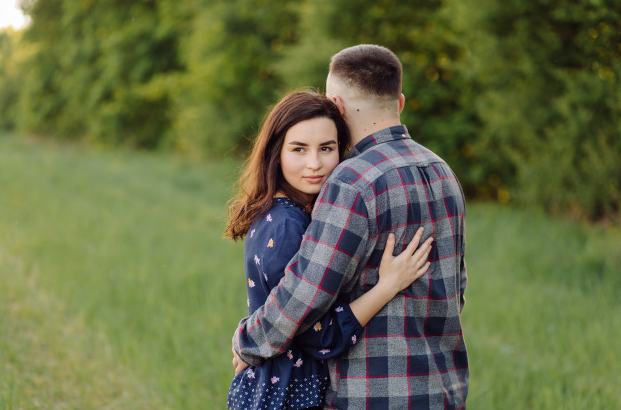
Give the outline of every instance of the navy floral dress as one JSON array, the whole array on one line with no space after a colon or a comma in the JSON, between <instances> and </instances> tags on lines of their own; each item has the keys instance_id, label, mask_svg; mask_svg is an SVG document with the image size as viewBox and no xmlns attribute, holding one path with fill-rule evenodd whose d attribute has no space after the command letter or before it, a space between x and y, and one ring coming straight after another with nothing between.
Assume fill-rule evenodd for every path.
<instances>
[{"instance_id":1,"label":"navy floral dress","mask_svg":"<svg viewBox=\"0 0 621 410\"><path fill-rule=\"evenodd\" d=\"M296 337L285 354L267 360L260 366L250 366L234 378L227 397L227 408L235 410L264 409L301 409L323 405L324 393L330 378L324 359L336 357L348 350L355 343L363 329L349 308L349 301L339 300L324 317L306 332ZM304 233L310 221L309 216L292 201L285 198L275 198L268 212L253 223L246 237L244 253L249 315L264 304L272 288L277 286L289 261L299 249Z\"/></svg>"}]
</instances>

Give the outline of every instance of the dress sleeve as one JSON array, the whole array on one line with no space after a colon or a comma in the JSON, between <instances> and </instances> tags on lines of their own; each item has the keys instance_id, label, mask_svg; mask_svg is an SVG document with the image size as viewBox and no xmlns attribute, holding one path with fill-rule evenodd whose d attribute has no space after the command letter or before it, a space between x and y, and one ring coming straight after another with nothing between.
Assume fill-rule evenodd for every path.
<instances>
[{"instance_id":1,"label":"dress sleeve","mask_svg":"<svg viewBox=\"0 0 621 410\"><path fill-rule=\"evenodd\" d=\"M284 276L286 267L289 262L299 249L305 230L305 225L291 218L278 222L270 233L270 237L265 247L263 254L263 275L267 286L268 292L278 285L280 281Z\"/></svg>"},{"instance_id":2,"label":"dress sleeve","mask_svg":"<svg viewBox=\"0 0 621 410\"><path fill-rule=\"evenodd\" d=\"M353 313L347 301L339 299L327 313L309 329L303 333L295 337L293 344L300 348L306 353L312 357L318 359L327 359L339 357L355 344L363 329Z\"/></svg>"},{"instance_id":3,"label":"dress sleeve","mask_svg":"<svg viewBox=\"0 0 621 410\"><path fill-rule=\"evenodd\" d=\"M368 212L361 194L350 182L335 179L327 183L322 190L315 205L313 220L307 230L299 251L289 263L286 269L285 276L271 292L263 306L258 309L250 316L241 321L233 338L234 349L246 363L253 365L261 363L262 359L276 356L283 353L295 335L304 332L323 317L336 300L344 284L352 280L365 253L369 235Z\"/></svg>"}]
</instances>

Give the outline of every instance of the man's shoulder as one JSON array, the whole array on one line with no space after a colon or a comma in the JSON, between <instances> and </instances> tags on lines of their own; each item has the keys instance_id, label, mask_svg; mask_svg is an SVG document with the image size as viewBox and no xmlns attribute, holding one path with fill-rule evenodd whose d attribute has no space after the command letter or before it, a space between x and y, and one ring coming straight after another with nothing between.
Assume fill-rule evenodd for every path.
<instances>
[{"instance_id":1,"label":"man's shoulder","mask_svg":"<svg viewBox=\"0 0 621 410\"><path fill-rule=\"evenodd\" d=\"M418 143L413 140L409 139L398 140L382 143L375 146L352 158L347 159L340 164L333 172L331 178L353 186L360 184L365 185L373 184L378 179L384 177L392 171L400 168L428 166L430 164L439 163L447 165L445 161L431 150Z\"/></svg>"},{"instance_id":2,"label":"man's shoulder","mask_svg":"<svg viewBox=\"0 0 621 410\"><path fill-rule=\"evenodd\" d=\"M442 158L433 151L412 139L408 137L408 139L392 141L388 143L379 145L377 146L378 152L397 162L394 166L413 166L432 163L446 163Z\"/></svg>"}]
</instances>

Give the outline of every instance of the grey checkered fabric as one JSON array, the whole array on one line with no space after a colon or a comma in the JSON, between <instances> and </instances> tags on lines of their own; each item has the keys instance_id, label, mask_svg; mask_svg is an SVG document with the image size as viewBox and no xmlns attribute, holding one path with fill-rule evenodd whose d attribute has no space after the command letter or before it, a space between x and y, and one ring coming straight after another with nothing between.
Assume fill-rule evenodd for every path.
<instances>
[{"instance_id":1,"label":"grey checkered fabric","mask_svg":"<svg viewBox=\"0 0 621 410\"><path fill-rule=\"evenodd\" d=\"M264 306L240 323L233 340L235 348L246 362L257 365L263 358L282 354L294 336L307 329L327 311L339 295L355 300L378 282L378 268L388 233L395 233L397 240L397 250L405 248L420 226L425 228L424 238L434 236L430 270L386 305L368 324L356 344L343 356L329 361L330 385L324 403L326 409L465 409L469 380L468 361L460 319L467 279L465 260L465 202L459 182L448 165L434 153L412 140L404 126L395 126L370 135L355 146L344 161L334 170L320 193L313 211L313 218L298 253L288 265L286 275L272 292Z\"/></svg>"}]
</instances>

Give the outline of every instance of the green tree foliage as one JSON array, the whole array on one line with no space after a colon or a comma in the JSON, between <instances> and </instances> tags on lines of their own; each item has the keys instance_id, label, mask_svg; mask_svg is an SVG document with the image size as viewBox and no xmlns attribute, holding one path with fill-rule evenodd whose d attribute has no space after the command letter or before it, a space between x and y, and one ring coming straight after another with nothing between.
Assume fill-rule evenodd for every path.
<instances>
[{"instance_id":1,"label":"green tree foliage","mask_svg":"<svg viewBox=\"0 0 621 410\"><path fill-rule=\"evenodd\" d=\"M184 58L187 65L187 71L180 86L180 91L176 99L177 115L173 145L181 151L192 150L217 155L233 151L246 152L269 105L275 102L279 92L281 81L275 70L275 64L279 61L283 47L296 39L297 16L296 3L283 0L219 0L205 5L195 18L192 32L188 40Z\"/></svg>"},{"instance_id":2,"label":"green tree foliage","mask_svg":"<svg viewBox=\"0 0 621 410\"><path fill-rule=\"evenodd\" d=\"M266 112L286 90L307 86L323 89L330 56L344 47L360 43L382 44L392 49L404 63L403 90L407 101L402 118L414 137L450 162L469 196L540 205L551 211L569 212L588 218L607 217L621 212L621 8L618 0L414 0L405 2L394 0L305 0L298 2L277 0L22 0L33 22L24 33L0 32L0 127L41 134L86 139L98 144L120 144L150 148L161 147L202 156L245 154Z\"/></svg>"},{"instance_id":3,"label":"green tree foliage","mask_svg":"<svg viewBox=\"0 0 621 410\"><path fill-rule=\"evenodd\" d=\"M15 128L15 109L19 94L20 74L20 63L27 57L27 49L20 46L21 32L16 32L10 28L0 31L0 114L0 129L11 130Z\"/></svg>"},{"instance_id":4,"label":"green tree foliage","mask_svg":"<svg viewBox=\"0 0 621 410\"><path fill-rule=\"evenodd\" d=\"M26 32L27 39L38 48L26 65L26 75L17 117L18 126L21 130L48 132L58 136L83 137L105 144L128 144L140 147L155 147L165 134L170 122L170 96L164 76L180 69L177 48L179 36L176 21L166 13L172 2L145 0L130 2L107 0L91 1L48 0L35 2L29 12L33 21L32 27Z\"/></svg>"},{"instance_id":5,"label":"green tree foliage","mask_svg":"<svg viewBox=\"0 0 621 410\"><path fill-rule=\"evenodd\" d=\"M330 57L347 46L351 45L349 40L344 38L338 38L332 34L331 17L339 12L338 8L339 4L325 0L310 0L299 4L300 15L299 32L297 41L284 48L282 58L276 65L276 72L282 78L284 90L298 89L304 87L310 87L325 92L325 83L328 72Z\"/></svg>"},{"instance_id":6,"label":"green tree foliage","mask_svg":"<svg viewBox=\"0 0 621 410\"><path fill-rule=\"evenodd\" d=\"M478 6L485 10L463 36L476 32L478 42L472 42L472 65L463 68L470 78L471 99L481 123L473 147L475 161L488 162L491 167L486 177L502 192L508 192L520 202L544 205L548 210L562 210L593 218L603 217L619 211L621 202L621 42L621 9L616 1L545 1L527 2L512 0L502 1L472 2L471 6Z\"/></svg>"}]
</instances>

